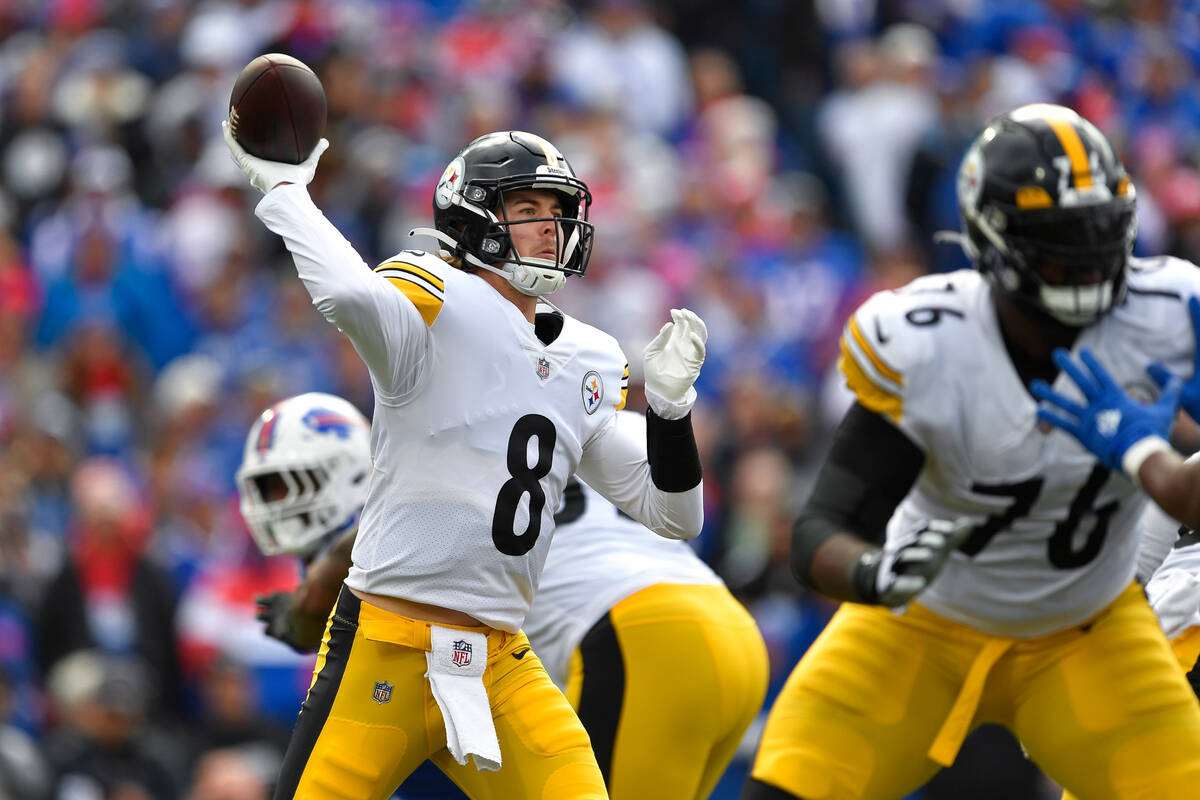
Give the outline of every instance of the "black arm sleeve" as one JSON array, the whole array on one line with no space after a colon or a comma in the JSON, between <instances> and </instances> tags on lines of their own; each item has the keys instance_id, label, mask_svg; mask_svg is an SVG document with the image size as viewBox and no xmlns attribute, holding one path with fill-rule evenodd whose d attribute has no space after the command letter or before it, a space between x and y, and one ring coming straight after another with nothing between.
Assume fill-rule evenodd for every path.
<instances>
[{"instance_id":1,"label":"black arm sleeve","mask_svg":"<svg viewBox=\"0 0 1200 800\"><path fill-rule=\"evenodd\" d=\"M666 492L683 492L693 488L701 482L702 472L700 460L692 426L690 414L678 420L665 420L656 415L652 409L646 409L646 433L647 455L652 481L657 488Z\"/></svg>"},{"instance_id":2,"label":"black arm sleeve","mask_svg":"<svg viewBox=\"0 0 1200 800\"><path fill-rule=\"evenodd\" d=\"M896 507L912 487L923 468L925 457L922 450L883 416L855 402L837 429L832 447L821 469L811 493L793 527L791 555L791 571L801 584L812 587L810 565L814 552L835 533L852 533L870 542L882 544L887 523Z\"/></svg>"}]
</instances>

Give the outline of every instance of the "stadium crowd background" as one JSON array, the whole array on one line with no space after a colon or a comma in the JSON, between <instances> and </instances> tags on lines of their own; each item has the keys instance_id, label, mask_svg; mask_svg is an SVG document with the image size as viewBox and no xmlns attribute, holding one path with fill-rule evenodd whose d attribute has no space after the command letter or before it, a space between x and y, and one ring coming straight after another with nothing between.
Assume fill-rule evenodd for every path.
<instances>
[{"instance_id":1,"label":"stadium crowd background","mask_svg":"<svg viewBox=\"0 0 1200 800\"><path fill-rule=\"evenodd\" d=\"M342 394L370 414L370 381L352 348L313 309L282 247L250 214L257 197L231 162L219 134L235 73L260 52L285 51L311 64L328 90L330 142L311 193L370 262L415 245L406 232L429 218L432 185L458 146L491 129L526 128L554 140L594 192L598 242L590 270L554 301L619 337L638 375L641 349L675 305L696 309L711 331L696 417L706 463L707 524L699 549L755 614L772 654L772 696L831 611L826 603L804 593L787 573L788 526L828 434L848 402L833 364L844 316L872 291L967 263L954 247L931 244L934 230L957 228L953 174L966 143L990 115L1030 101L1063 101L1097 123L1117 145L1139 191L1139 251L1200 258L1200 16L1195 1L844 0L597 0L576 4L550 0L0 0L0 798L49 798L77 800L261 800L308 681L311 661L262 636L251 598L297 580L292 560L259 557L238 516L233 480L245 431L262 407L308 389ZM734 798L750 751L740 756L716 796Z\"/></svg>"}]
</instances>

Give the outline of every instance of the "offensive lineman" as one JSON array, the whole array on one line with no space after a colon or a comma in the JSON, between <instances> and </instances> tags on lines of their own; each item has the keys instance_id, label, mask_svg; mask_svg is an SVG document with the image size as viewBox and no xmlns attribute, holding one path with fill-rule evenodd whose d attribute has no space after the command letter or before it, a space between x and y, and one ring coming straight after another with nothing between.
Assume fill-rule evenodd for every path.
<instances>
[{"instance_id":1,"label":"offensive lineman","mask_svg":"<svg viewBox=\"0 0 1200 800\"><path fill-rule=\"evenodd\" d=\"M856 397L794 531L791 565L798 581L846 602L794 671L772 709L743 799L900 798L952 762L964 737L976 725L995 721L1011 729L1041 769L1081 798L1189 798L1200 783L1200 711L1134 578L1143 495L1066 435L1037 423L1036 402L1026 387L1034 377L1055 383L1054 347L1089 346L1106 359L1121 382L1141 381L1147 363L1186 368L1194 353L1182 297L1200 291L1200 272L1179 261L1141 262L1130 257L1135 231L1133 186L1100 131L1069 109L1039 103L994 118L967 151L957 182L965 246L978 270L920 278L899 291L875 294L851 317L843 334L841 367Z\"/></svg>"},{"instance_id":2,"label":"offensive lineman","mask_svg":"<svg viewBox=\"0 0 1200 800\"><path fill-rule=\"evenodd\" d=\"M767 686L768 664L765 645L753 619L716 576L685 543L663 540L622 514L585 483L568 483L564 504L556 516L556 533L537 594L524 627L533 647L584 723L613 800L702 800L708 797L732 758L744 732L760 710Z\"/></svg>"},{"instance_id":3,"label":"offensive lineman","mask_svg":"<svg viewBox=\"0 0 1200 800\"><path fill-rule=\"evenodd\" d=\"M265 196L255 213L285 241L316 307L349 337L371 372L376 410L371 434L373 470L347 580L330 617L311 686L284 760L276 798L382 800L428 757L473 798L541 797L602 798L607 795L585 731L538 661L513 657L529 644L519 628L533 596L551 538L552 515L574 471L658 534L683 539L698 535L703 514L700 468L689 419L706 336L699 317L680 310L646 348L645 371L651 414L643 440L619 422L629 367L613 338L538 302L587 267L594 230L587 219L590 194L552 143L524 132L497 132L474 140L448 165L434 192L434 236L449 249L445 258L407 250L371 271L306 193L326 140L299 166L269 162L246 155L223 123L226 142L240 168Z\"/></svg>"}]
</instances>

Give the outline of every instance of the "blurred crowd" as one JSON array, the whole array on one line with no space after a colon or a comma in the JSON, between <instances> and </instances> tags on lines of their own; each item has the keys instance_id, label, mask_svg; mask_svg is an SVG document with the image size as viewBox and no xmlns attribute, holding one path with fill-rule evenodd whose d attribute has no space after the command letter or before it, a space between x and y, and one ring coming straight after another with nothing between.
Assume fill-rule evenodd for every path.
<instances>
[{"instance_id":1,"label":"blurred crowd","mask_svg":"<svg viewBox=\"0 0 1200 800\"><path fill-rule=\"evenodd\" d=\"M788 526L847 398L834 364L844 317L871 292L968 263L956 248L932 243L934 231L958 228L953 177L965 145L991 114L1043 99L1072 105L1108 134L1136 180L1141 252L1200 258L1200 16L1195 0L844 0L587 0L0 0L0 798L90 800L263 800L309 677L311 661L264 637L253 617L253 595L294 585L296 565L258 555L238 516L233 480L244 434L259 411L287 395L316 389L342 395L370 414L371 383L352 347L314 311L283 247L251 215L257 196L231 162L218 132L237 71L260 52L284 51L312 65L328 92L330 142L310 192L370 263L408 247L433 247L407 231L429 221L432 186L456 149L483 132L518 127L553 140L592 189L598 236L589 274L554 297L556 304L620 338L637 379L642 348L675 306L696 309L711 331L696 419L706 466L707 524L698 547L757 617L772 654L772 695L829 615L829 605L801 591L787 572ZM744 756L717 794L735 797Z\"/></svg>"}]
</instances>

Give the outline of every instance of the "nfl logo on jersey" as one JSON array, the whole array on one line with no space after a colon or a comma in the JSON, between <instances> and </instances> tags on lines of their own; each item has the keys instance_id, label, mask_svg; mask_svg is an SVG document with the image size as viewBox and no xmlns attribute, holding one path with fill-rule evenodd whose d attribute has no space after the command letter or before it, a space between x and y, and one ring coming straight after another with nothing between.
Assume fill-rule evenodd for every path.
<instances>
[{"instance_id":1,"label":"nfl logo on jersey","mask_svg":"<svg viewBox=\"0 0 1200 800\"><path fill-rule=\"evenodd\" d=\"M550 363L544 358L539 357L537 363L536 372L539 378L543 380L548 378L550 371Z\"/></svg>"},{"instance_id":2,"label":"nfl logo on jersey","mask_svg":"<svg viewBox=\"0 0 1200 800\"><path fill-rule=\"evenodd\" d=\"M472 648L471 644L463 640L455 640L452 644L453 649L452 658L452 662L457 666L464 667L470 665L472 658Z\"/></svg>"},{"instance_id":3,"label":"nfl logo on jersey","mask_svg":"<svg viewBox=\"0 0 1200 800\"><path fill-rule=\"evenodd\" d=\"M389 702L392 696L393 686L385 681L380 681L375 683L373 697L377 703L382 704Z\"/></svg>"}]
</instances>

